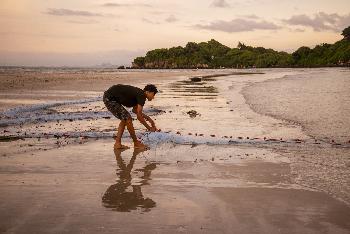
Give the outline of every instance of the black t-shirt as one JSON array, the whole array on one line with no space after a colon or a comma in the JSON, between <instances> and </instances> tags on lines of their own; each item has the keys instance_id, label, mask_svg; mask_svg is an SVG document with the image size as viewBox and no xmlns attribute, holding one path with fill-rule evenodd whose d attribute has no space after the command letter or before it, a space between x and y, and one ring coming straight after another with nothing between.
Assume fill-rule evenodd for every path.
<instances>
[{"instance_id":1,"label":"black t-shirt","mask_svg":"<svg viewBox=\"0 0 350 234\"><path fill-rule=\"evenodd\" d=\"M121 104L127 107L133 107L137 105L138 104L142 106L145 104L146 98L144 91L141 89L133 86L127 85L118 84L111 87L105 92L105 95L109 100L116 101Z\"/></svg>"}]
</instances>

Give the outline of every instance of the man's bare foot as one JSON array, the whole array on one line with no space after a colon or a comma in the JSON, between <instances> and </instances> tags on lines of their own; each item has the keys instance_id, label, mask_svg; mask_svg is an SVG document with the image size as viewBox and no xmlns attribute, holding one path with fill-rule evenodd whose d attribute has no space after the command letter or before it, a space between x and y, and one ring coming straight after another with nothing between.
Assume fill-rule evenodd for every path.
<instances>
[{"instance_id":1,"label":"man's bare foot","mask_svg":"<svg viewBox=\"0 0 350 234\"><path fill-rule=\"evenodd\" d=\"M125 145L123 145L119 142L115 142L114 147L116 149L128 149L131 148Z\"/></svg>"},{"instance_id":2,"label":"man's bare foot","mask_svg":"<svg viewBox=\"0 0 350 234\"><path fill-rule=\"evenodd\" d=\"M134 152L133 153L134 155L138 155L138 154L143 152L149 150L149 148L134 148Z\"/></svg>"},{"instance_id":3,"label":"man's bare foot","mask_svg":"<svg viewBox=\"0 0 350 234\"><path fill-rule=\"evenodd\" d=\"M141 142L139 141L138 141L134 143L134 148L143 149L148 149L149 147Z\"/></svg>"}]
</instances>

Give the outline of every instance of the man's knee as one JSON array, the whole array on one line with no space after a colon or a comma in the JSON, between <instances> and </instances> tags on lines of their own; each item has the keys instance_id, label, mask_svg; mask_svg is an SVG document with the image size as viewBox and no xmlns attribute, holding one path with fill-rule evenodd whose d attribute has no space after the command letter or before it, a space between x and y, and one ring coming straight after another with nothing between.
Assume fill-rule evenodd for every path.
<instances>
[{"instance_id":1,"label":"man's knee","mask_svg":"<svg viewBox=\"0 0 350 234\"><path fill-rule=\"evenodd\" d=\"M129 118L125 120L127 125L133 124L132 123L132 118L130 116Z\"/></svg>"}]
</instances>

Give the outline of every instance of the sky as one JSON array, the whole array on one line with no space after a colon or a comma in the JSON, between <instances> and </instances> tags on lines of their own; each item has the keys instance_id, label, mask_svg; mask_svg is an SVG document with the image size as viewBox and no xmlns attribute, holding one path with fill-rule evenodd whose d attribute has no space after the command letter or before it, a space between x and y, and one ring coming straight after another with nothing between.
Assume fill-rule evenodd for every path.
<instances>
[{"instance_id":1,"label":"sky","mask_svg":"<svg viewBox=\"0 0 350 234\"><path fill-rule=\"evenodd\" d=\"M350 25L350 0L201 0L58 0L0 0L0 65L39 66L93 66L103 64L124 65L129 66L134 58L138 56L144 56L147 51L158 48L168 48L176 46L184 46L189 42L204 42L214 39L227 46L234 48L240 42L254 47L261 46L291 53L302 46L308 46L312 48L318 44L325 43L333 43L343 38L341 34L342 30Z\"/></svg>"}]
</instances>

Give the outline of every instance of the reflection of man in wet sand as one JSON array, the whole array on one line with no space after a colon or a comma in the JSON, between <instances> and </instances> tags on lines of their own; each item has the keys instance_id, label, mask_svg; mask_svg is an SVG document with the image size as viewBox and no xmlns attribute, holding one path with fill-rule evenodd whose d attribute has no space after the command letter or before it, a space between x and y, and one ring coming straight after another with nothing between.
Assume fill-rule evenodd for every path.
<instances>
[{"instance_id":1,"label":"reflection of man in wet sand","mask_svg":"<svg viewBox=\"0 0 350 234\"><path fill-rule=\"evenodd\" d=\"M131 185L131 171L137 155L146 150L144 149L135 148L131 159L128 165L126 165L121 157L121 153L127 149L116 149L114 150L117 162L120 169L118 173L119 179L117 183L109 187L105 193L102 198L103 205L108 208L112 208L117 211L124 212L137 209L137 207L140 207L147 211L156 206L156 204L152 199L148 198L144 198L141 190L141 186L148 184L148 180L150 179L151 171L156 168L156 164L152 163L147 165L142 169L138 170L145 174L140 178L144 179L140 182L140 185ZM130 185L132 187L132 191L126 191Z\"/></svg>"},{"instance_id":2,"label":"reflection of man in wet sand","mask_svg":"<svg viewBox=\"0 0 350 234\"><path fill-rule=\"evenodd\" d=\"M104 92L103 101L110 112L116 117L121 120L118 129L116 138L115 147L120 149L123 148L129 148L126 146L121 144L121 139L126 125L134 144L134 148L146 148L147 146L137 139L133 125L131 115L124 107L133 107L133 111L137 116L137 118L148 130L153 132L158 130L153 120L148 116L142 112L143 107L145 103L146 99L149 101L153 100L155 95L158 91L155 85L150 84L145 86L144 90L132 86L119 84L111 87L106 91ZM146 122L148 121L150 125Z\"/></svg>"}]
</instances>

